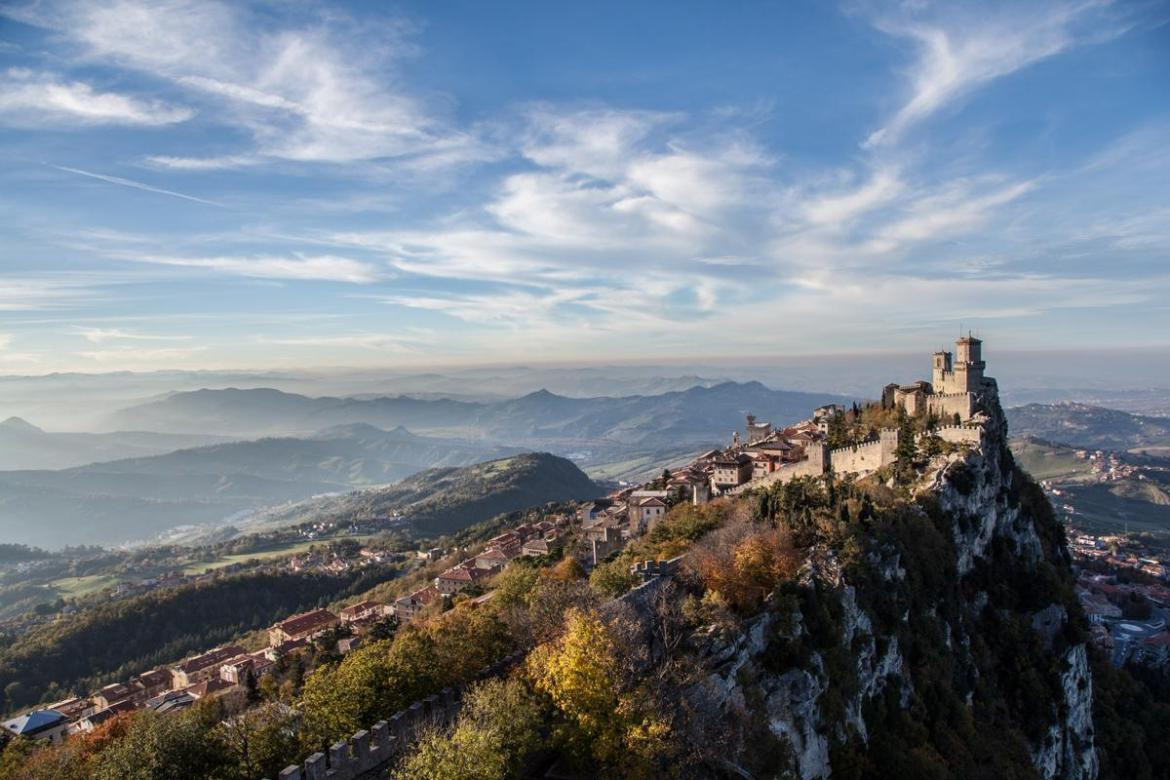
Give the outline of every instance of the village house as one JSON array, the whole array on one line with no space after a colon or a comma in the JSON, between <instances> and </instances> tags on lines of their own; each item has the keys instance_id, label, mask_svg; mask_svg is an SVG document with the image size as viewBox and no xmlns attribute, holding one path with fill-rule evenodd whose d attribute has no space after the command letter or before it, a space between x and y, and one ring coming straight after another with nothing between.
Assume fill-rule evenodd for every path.
<instances>
[{"instance_id":1,"label":"village house","mask_svg":"<svg viewBox=\"0 0 1170 780\"><path fill-rule=\"evenodd\" d=\"M471 566L459 565L443 572L434 579L434 587L443 595L452 595L463 589L483 580L491 575L488 571Z\"/></svg>"},{"instance_id":2,"label":"village house","mask_svg":"<svg viewBox=\"0 0 1170 780\"><path fill-rule=\"evenodd\" d=\"M717 491L724 491L743 484L751 479L753 466L752 459L742 452L723 455L713 462L714 468L711 480L713 489Z\"/></svg>"},{"instance_id":3,"label":"village house","mask_svg":"<svg viewBox=\"0 0 1170 780\"><path fill-rule=\"evenodd\" d=\"M408 622L428 606L444 596L435 586L428 586L396 599L393 605L394 613L401 622Z\"/></svg>"},{"instance_id":4,"label":"village house","mask_svg":"<svg viewBox=\"0 0 1170 780\"><path fill-rule=\"evenodd\" d=\"M103 687L93 696L96 707L98 710L107 708L118 702L126 701L131 699L134 693L133 689L128 684L119 682L110 684Z\"/></svg>"},{"instance_id":5,"label":"village house","mask_svg":"<svg viewBox=\"0 0 1170 780\"><path fill-rule=\"evenodd\" d=\"M642 534L654 522L662 517L667 512L667 504L662 498L656 497L642 498L635 504L631 504L629 511L629 523L631 533Z\"/></svg>"},{"instance_id":6,"label":"village house","mask_svg":"<svg viewBox=\"0 0 1170 780\"><path fill-rule=\"evenodd\" d=\"M36 710L0 723L4 730L13 735L33 739L43 740L53 743L58 743L64 739L67 720L62 714L53 710Z\"/></svg>"},{"instance_id":7,"label":"village house","mask_svg":"<svg viewBox=\"0 0 1170 780\"><path fill-rule=\"evenodd\" d=\"M319 609L289 617L269 629L269 637L270 645L275 646L290 640L305 639L310 641L329 630L338 626L340 621L337 616L325 609Z\"/></svg>"},{"instance_id":8,"label":"village house","mask_svg":"<svg viewBox=\"0 0 1170 780\"><path fill-rule=\"evenodd\" d=\"M548 541L544 539L533 539L526 542L523 546L522 551L522 555L530 557L549 555L551 549Z\"/></svg>"},{"instance_id":9,"label":"village house","mask_svg":"<svg viewBox=\"0 0 1170 780\"><path fill-rule=\"evenodd\" d=\"M352 624L373 617L382 617L385 611L383 605L376 602L367 600L344 608L340 611L340 619L343 624Z\"/></svg>"},{"instance_id":10,"label":"village house","mask_svg":"<svg viewBox=\"0 0 1170 780\"><path fill-rule=\"evenodd\" d=\"M265 656L264 650L250 654L242 654L226 661L220 668L220 679L232 685L241 685L245 680L249 670L257 679L270 670L274 662Z\"/></svg>"},{"instance_id":11,"label":"village house","mask_svg":"<svg viewBox=\"0 0 1170 780\"><path fill-rule=\"evenodd\" d=\"M206 680L218 677L220 667L224 662L246 652L242 647L234 645L224 646L188 659L171 668L172 689L181 689Z\"/></svg>"},{"instance_id":12,"label":"village house","mask_svg":"<svg viewBox=\"0 0 1170 780\"><path fill-rule=\"evenodd\" d=\"M509 559L513 558L519 555L523 540L520 535L512 531L508 531L489 540L486 545L487 548L493 548L499 550Z\"/></svg>"},{"instance_id":13,"label":"village house","mask_svg":"<svg viewBox=\"0 0 1170 780\"><path fill-rule=\"evenodd\" d=\"M95 712L97 708L92 700L88 698L73 697L51 705L46 708L55 711L64 716L69 723L73 723Z\"/></svg>"},{"instance_id":14,"label":"village house","mask_svg":"<svg viewBox=\"0 0 1170 780\"><path fill-rule=\"evenodd\" d=\"M97 727L121 714L133 711L137 706L129 700L124 700L90 714L76 723L76 731L86 733L91 732Z\"/></svg>"},{"instance_id":15,"label":"village house","mask_svg":"<svg viewBox=\"0 0 1170 780\"><path fill-rule=\"evenodd\" d=\"M508 563L509 558L500 549L490 548L474 558L474 566L480 570L495 571L500 569Z\"/></svg>"}]
</instances>

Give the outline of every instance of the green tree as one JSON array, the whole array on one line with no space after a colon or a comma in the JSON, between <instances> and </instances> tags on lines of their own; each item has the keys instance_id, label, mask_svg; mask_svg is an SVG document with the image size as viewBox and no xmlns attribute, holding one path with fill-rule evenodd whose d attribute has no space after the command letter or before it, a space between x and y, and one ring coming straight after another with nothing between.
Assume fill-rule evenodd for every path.
<instances>
[{"instance_id":1,"label":"green tree","mask_svg":"<svg viewBox=\"0 0 1170 780\"><path fill-rule=\"evenodd\" d=\"M394 776L400 780L503 780L515 776L523 762L540 744L541 709L536 699L520 678L493 680L474 686L466 695L461 713L453 728L445 732L433 732L422 739L416 748L404 761Z\"/></svg>"},{"instance_id":2,"label":"green tree","mask_svg":"<svg viewBox=\"0 0 1170 780\"><path fill-rule=\"evenodd\" d=\"M628 560L623 558L618 559L600 564L591 572L589 580L592 588L602 595L612 598L619 596L636 586L641 581L638 576L630 572L630 564Z\"/></svg>"}]
</instances>

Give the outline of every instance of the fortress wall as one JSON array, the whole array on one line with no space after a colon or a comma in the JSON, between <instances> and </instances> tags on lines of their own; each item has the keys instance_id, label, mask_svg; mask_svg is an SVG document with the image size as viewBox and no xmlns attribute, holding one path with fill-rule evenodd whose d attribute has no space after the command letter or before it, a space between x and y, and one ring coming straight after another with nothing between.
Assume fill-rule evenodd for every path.
<instances>
[{"instance_id":1,"label":"fortress wall","mask_svg":"<svg viewBox=\"0 0 1170 780\"><path fill-rule=\"evenodd\" d=\"M937 394L927 396L927 409L941 419L951 419L955 413L959 414L961 420L968 420L973 414L973 398L970 393L959 393Z\"/></svg>"},{"instance_id":2,"label":"fortress wall","mask_svg":"<svg viewBox=\"0 0 1170 780\"><path fill-rule=\"evenodd\" d=\"M841 475L852 473L857 474L871 472L895 462L898 437L898 432L894 429L885 429L880 432L878 440L860 445L835 449L828 452L830 468L834 474Z\"/></svg>"},{"instance_id":3,"label":"fortress wall","mask_svg":"<svg viewBox=\"0 0 1170 780\"><path fill-rule=\"evenodd\" d=\"M365 780L384 776L394 759L421 736L426 729L450 725L455 719L461 709L463 685L443 689L440 693L428 697L395 714L389 721L380 721L367 730L360 730L347 740L340 741L329 747L328 755L318 752L310 756L303 765L289 765L278 774L279 780ZM501 675L523 659L523 653L516 653L480 671L475 678L481 680Z\"/></svg>"},{"instance_id":4,"label":"fortress wall","mask_svg":"<svg viewBox=\"0 0 1170 780\"><path fill-rule=\"evenodd\" d=\"M825 449L821 447L820 449L810 449L808 458L794 463L785 463L776 470L756 480L750 481L727 491L727 495L738 495L750 489L765 488L774 484L784 484L798 477L811 476L821 476L825 473L824 458Z\"/></svg>"},{"instance_id":5,"label":"fortress wall","mask_svg":"<svg viewBox=\"0 0 1170 780\"><path fill-rule=\"evenodd\" d=\"M945 441L953 443L965 443L980 444L983 431L982 427L974 426L945 426L934 430L933 433Z\"/></svg>"}]
</instances>

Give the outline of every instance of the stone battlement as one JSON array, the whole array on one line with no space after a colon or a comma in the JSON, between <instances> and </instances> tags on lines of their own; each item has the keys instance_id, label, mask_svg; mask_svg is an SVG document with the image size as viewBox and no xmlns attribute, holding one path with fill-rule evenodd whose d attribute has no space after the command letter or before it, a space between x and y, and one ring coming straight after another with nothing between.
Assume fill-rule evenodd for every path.
<instances>
[{"instance_id":1,"label":"stone battlement","mask_svg":"<svg viewBox=\"0 0 1170 780\"><path fill-rule=\"evenodd\" d=\"M453 722L461 707L465 684L446 688L440 692L415 702L386 721L380 721L367 730L360 730L348 739L335 743L329 748L328 755L318 752L308 757L303 765L289 765L278 774L279 780L359 780L383 776L391 761L430 728L446 726ZM475 679L482 680L503 674L523 659L523 653L515 653L479 671Z\"/></svg>"}]
</instances>

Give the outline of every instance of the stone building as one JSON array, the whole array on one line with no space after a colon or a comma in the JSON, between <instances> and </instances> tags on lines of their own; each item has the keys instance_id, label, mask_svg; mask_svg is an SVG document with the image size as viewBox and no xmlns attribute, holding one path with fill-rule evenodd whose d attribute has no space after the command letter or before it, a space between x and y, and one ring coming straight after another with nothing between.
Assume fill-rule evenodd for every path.
<instances>
[{"instance_id":1,"label":"stone building","mask_svg":"<svg viewBox=\"0 0 1170 780\"><path fill-rule=\"evenodd\" d=\"M929 412L942 420L958 419L961 423L970 420L977 406L977 399L985 393L996 391L995 380L984 375L986 364L982 357L982 340L969 335L957 340L955 352L939 351L933 354L932 382L919 381L908 385L888 385L883 393L883 404L901 406L911 416Z\"/></svg>"}]
</instances>

